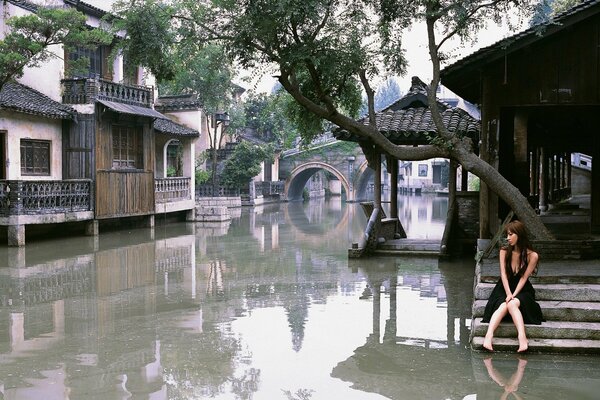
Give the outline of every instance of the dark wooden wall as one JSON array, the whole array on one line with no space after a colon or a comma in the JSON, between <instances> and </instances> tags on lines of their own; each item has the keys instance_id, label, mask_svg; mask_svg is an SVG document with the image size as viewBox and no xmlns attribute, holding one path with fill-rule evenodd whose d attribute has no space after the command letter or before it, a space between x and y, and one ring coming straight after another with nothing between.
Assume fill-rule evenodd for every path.
<instances>
[{"instance_id":1,"label":"dark wooden wall","mask_svg":"<svg viewBox=\"0 0 600 400\"><path fill-rule=\"evenodd\" d=\"M95 116L92 114L79 114L76 122L64 120L63 135L63 179L94 179L95 175L94 161L95 123Z\"/></svg>"},{"instance_id":2,"label":"dark wooden wall","mask_svg":"<svg viewBox=\"0 0 600 400\"><path fill-rule=\"evenodd\" d=\"M96 219L113 218L125 216L144 215L153 214L155 210L154 187L154 181L155 147L149 118L135 117L129 117L110 112L97 122L96 139ZM112 126L117 123L121 125L138 126L143 127L143 151L143 168L134 170L112 168Z\"/></svg>"}]
</instances>

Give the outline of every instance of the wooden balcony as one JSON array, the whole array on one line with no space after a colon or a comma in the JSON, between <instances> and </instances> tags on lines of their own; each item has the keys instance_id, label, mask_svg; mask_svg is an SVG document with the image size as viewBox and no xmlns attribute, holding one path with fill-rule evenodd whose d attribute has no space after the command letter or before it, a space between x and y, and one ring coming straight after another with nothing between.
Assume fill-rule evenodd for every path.
<instances>
[{"instance_id":1,"label":"wooden balcony","mask_svg":"<svg viewBox=\"0 0 600 400\"><path fill-rule=\"evenodd\" d=\"M42 215L88 211L92 211L92 180L77 179L77 180L43 181L0 180L0 217L6 217L24 215Z\"/></svg>"},{"instance_id":2,"label":"wooden balcony","mask_svg":"<svg viewBox=\"0 0 600 400\"><path fill-rule=\"evenodd\" d=\"M93 103L97 100L104 100L151 108L154 102L153 88L144 86L132 85L128 85L95 78L75 78L61 80L63 92L62 102L66 104L89 104Z\"/></svg>"}]
</instances>

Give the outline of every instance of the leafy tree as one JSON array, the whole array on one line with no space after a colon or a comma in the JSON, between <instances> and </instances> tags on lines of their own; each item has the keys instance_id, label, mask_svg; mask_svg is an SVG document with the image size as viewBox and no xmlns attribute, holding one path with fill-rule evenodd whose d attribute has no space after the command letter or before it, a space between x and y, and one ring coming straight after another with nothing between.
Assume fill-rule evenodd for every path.
<instances>
[{"instance_id":1,"label":"leafy tree","mask_svg":"<svg viewBox=\"0 0 600 400\"><path fill-rule=\"evenodd\" d=\"M252 130L265 140L275 142L284 149L291 148L295 139L299 136L299 133L294 125L287 116L287 111L293 100L285 91L281 90L268 95L264 93L253 93L245 100L244 104L246 127Z\"/></svg>"},{"instance_id":2,"label":"leafy tree","mask_svg":"<svg viewBox=\"0 0 600 400\"><path fill-rule=\"evenodd\" d=\"M86 25L86 15L72 8L48 8L40 7L35 14L11 17L5 20L10 32L0 42L0 90L5 83L22 76L26 67L37 67L52 58L58 57L52 46L62 45L68 50L77 47L93 49L101 45L111 44L113 37L107 32L100 29L89 29ZM75 68L81 68L87 60L82 60L76 65L70 64Z\"/></svg>"},{"instance_id":3,"label":"leafy tree","mask_svg":"<svg viewBox=\"0 0 600 400\"><path fill-rule=\"evenodd\" d=\"M530 24L533 26L541 24L546 22L552 17L557 14L561 13L574 6L580 3L583 0L541 0L538 4L531 19Z\"/></svg>"},{"instance_id":4,"label":"leafy tree","mask_svg":"<svg viewBox=\"0 0 600 400\"><path fill-rule=\"evenodd\" d=\"M322 131L324 121L328 121L372 143L376 148L398 159L410 161L441 157L455 160L480 178L509 205L537 238L547 239L552 237L524 196L494 168L475 155L471 141L454 135L446 130L442 122L435 95L439 82L441 62L448 56L441 51L455 36L465 40L474 40L478 31L490 21L500 21L513 14L516 4L518 11L530 16L539 0L404 0L258 0L241 2L229 0L209 0L201 2L189 0L172 0L170 32L178 39L167 45L170 52L184 41L203 43L216 42L223 46L231 58L244 68L265 68L275 65L278 81L295 101L289 111L292 121L297 124L306 142ZM412 26L424 26L433 73L429 89L429 104L439 137L428 146L408 147L395 145L377 130L375 123L375 92L370 83L373 78L385 74L403 75L407 63L402 46L402 32ZM367 96L369 125L357 121L363 91ZM132 9L146 7L146 1L130 1L130 8L123 13L124 19ZM366 149L367 157L377 154L371 149Z\"/></svg>"},{"instance_id":5,"label":"leafy tree","mask_svg":"<svg viewBox=\"0 0 600 400\"><path fill-rule=\"evenodd\" d=\"M273 161L273 150L271 146L259 146L251 144L246 141L242 141L236 147L231 157L226 160L222 176L222 182L225 186L234 187L242 187L248 184L253 177L260 173L261 169L261 165L263 161Z\"/></svg>"}]
</instances>

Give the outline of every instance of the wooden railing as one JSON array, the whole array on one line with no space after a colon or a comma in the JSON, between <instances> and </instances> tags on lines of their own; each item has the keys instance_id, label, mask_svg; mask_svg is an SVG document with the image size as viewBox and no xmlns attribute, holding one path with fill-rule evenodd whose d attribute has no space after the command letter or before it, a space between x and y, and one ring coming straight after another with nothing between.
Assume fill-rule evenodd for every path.
<instances>
[{"instance_id":1,"label":"wooden railing","mask_svg":"<svg viewBox=\"0 0 600 400\"><path fill-rule=\"evenodd\" d=\"M0 216L29 215L47 214L80 211L92 211L92 180L33 181L12 180L0 180Z\"/></svg>"},{"instance_id":2,"label":"wooden railing","mask_svg":"<svg viewBox=\"0 0 600 400\"><path fill-rule=\"evenodd\" d=\"M153 90L151 87L117 83L101 79L87 78L79 78L75 79L66 79L62 80L63 92L62 102L68 104L90 104L97 100L105 100L147 107L151 107L154 101Z\"/></svg>"},{"instance_id":3,"label":"wooden railing","mask_svg":"<svg viewBox=\"0 0 600 400\"><path fill-rule=\"evenodd\" d=\"M155 203L162 203L185 200L191 199L190 186L191 182L191 178L175 177L171 178L161 178L155 179Z\"/></svg>"}]
</instances>

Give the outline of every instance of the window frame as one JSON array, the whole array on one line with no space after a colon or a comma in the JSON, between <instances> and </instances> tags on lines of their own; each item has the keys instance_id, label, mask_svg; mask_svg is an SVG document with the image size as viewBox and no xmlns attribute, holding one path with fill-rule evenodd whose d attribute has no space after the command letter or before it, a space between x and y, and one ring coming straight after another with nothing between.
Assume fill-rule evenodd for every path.
<instances>
[{"instance_id":1,"label":"window frame","mask_svg":"<svg viewBox=\"0 0 600 400\"><path fill-rule=\"evenodd\" d=\"M144 160L143 127L139 126L116 125L112 125L111 130L111 170L124 170L131 171L144 169ZM127 142L124 150L123 144L123 133L126 134ZM115 139L118 137L118 144ZM127 153L123 155L123 150Z\"/></svg>"},{"instance_id":2,"label":"window frame","mask_svg":"<svg viewBox=\"0 0 600 400\"><path fill-rule=\"evenodd\" d=\"M20 140L20 172L21 176L51 176L52 154L52 140L22 138ZM36 149L35 145L45 145L48 147L41 150L47 151L47 165L42 167L35 165L36 155L35 153ZM32 165L28 166L26 162L28 156L24 152L24 145L30 144L32 151ZM43 169L39 172L36 172L36 169ZM45 167L48 171L43 171ZM27 147L25 147L25 151L27 151ZM29 168L33 171L28 171ZM39 151L40 147L37 148Z\"/></svg>"}]
</instances>

